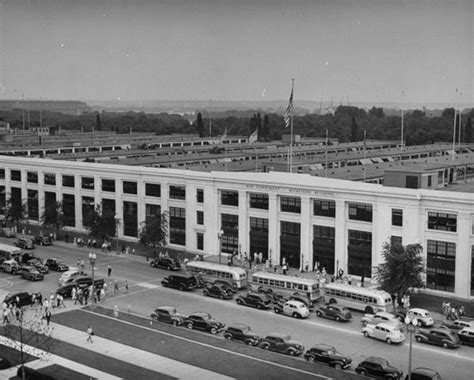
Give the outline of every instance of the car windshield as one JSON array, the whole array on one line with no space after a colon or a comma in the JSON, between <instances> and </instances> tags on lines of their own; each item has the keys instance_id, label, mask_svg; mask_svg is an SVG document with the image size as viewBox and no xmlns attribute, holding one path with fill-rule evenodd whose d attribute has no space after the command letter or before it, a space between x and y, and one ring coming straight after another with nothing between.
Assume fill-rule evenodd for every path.
<instances>
[{"instance_id":1,"label":"car windshield","mask_svg":"<svg viewBox=\"0 0 474 380\"><path fill-rule=\"evenodd\" d=\"M208 320L212 319L211 315L209 314L203 314L202 317L204 320Z\"/></svg>"},{"instance_id":2,"label":"car windshield","mask_svg":"<svg viewBox=\"0 0 474 380\"><path fill-rule=\"evenodd\" d=\"M288 341L291 340L291 336L288 335L282 338L284 341Z\"/></svg>"}]
</instances>

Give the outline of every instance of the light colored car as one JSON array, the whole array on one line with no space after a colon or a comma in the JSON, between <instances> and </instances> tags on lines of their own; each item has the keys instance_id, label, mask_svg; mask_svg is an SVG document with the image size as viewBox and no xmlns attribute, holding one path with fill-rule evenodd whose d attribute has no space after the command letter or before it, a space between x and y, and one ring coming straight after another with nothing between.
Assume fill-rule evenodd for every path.
<instances>
[{"instance_id":1,"label":"light colored car","mask_svg":"<svg viewBox=\"0 0 474 380\"><path fill-rule=\"evenodd\" d=\"M58 281L60 286L62 286L73 281L77 276L81 275L81 273L79 269L75 269L73 270L69 270L65 272L62 273Z\"/></svg>"},{"instance_id":2,"label":"light colored car","mask_svg":"<svg viewBox=\"0 0 474 380\"><path fill-rule=\"evenodd\" d=\"M19 265L17 261L12 259L8 260L5 260L2 264L2 269L7 273L16 274L19 268Z\"/></svg>"},{"instance_id":3,"label":"light colored car","mask_svg":"<svg viewBox=\"0 0 474 380\"><path fill-rule=\"evenodd\" d=\"M365 337L369 337L380 340L384 341L389 344L394 343L400 343L404 341L406 337L399 328L391 323L382 322L375 325L369 324L362 328L362 332Z\"/></svg>"},{"instance_id":4,"label":"light colored car","mask_svg":"<svg viewBox=\"0 0 474 380\"><path fill-rule=\"evenodd\" d=\"M275 313L290 316L296 318L306 318L309 316L310 312L307 306L302 302L294 300L291 300L284 303L278 303L274 305L274 309Z\"/></svg>"},{"instance_id":5,"label":"light colored car","mask_svg":"<svg viewBox=\"0 0 474 380\"><path fill-rule=\"evenodd\" d=\"M376 324L384 322L387 323L391 323L400 328L400 329L404 328L404 324L393 314L388 312L378 312L375 314L364 314L364 315L361 320L361 324L362 326L366 326L368 324Z\"/></svg>"},{"instance_id":6,"label":"light colored car","mask_svg":"<svg viewBox=\"0 0 474 380\"><path fill-rule=\"evenodd\" d=\"M420 327L426 327L433 326L434 324L434 320L430 312L424 309L418 308L413 308L408 310L407 315L411 320L416 319L418 323L416 324Z\"/></svg>"}]
</instances>

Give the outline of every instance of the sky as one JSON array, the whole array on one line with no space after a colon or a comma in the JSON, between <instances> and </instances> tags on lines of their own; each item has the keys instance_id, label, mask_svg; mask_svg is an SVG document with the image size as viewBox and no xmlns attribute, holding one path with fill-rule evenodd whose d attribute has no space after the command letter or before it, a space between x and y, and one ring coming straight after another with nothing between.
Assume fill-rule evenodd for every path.
<instances>
[{"instance_id":1,"label":"sky","mask_svg":"<svg viewBox=\"0 0 474 380\"><path fill-rule=\"evenodd\" d=\"M291 88L291 79L295 80L294 99L315 100L394 102L419 103L473 103L474 23L474 2L470 0L171 0L0 0L0 99L22 98L100 100L275 100L288 99Z\"/></svg>"}]
</instances>

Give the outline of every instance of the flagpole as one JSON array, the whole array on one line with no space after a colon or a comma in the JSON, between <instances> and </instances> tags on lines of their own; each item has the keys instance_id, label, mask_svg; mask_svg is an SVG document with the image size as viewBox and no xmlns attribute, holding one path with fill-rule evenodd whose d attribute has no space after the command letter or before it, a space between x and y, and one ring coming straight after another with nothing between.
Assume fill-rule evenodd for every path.
<instances>
[{"instance_id":1,"label":"flagpole","mask_svg":"<svg viewBox=\"0 0 474 380\"><path fill-rule=\"evenodd\" d=\"M292 173L293 159L293 113L294 107L293 105L291 109L290 120L290 155L289 159L290 165L289 172ZM292 79L292 91L291 93L293 96L294 92L294 79ZM293 98L292 101L294 102Z\"/></svg>"},{"instance_id":2,"label":"flagpole","mask_svg":"<svg viewBox=\"0 0 474 380\"><path fill-rule=\"evenodd\" d=\"M328 140L328 129L326 129L326 142L325 159L325 176L327 179L328 173Z\"/></svg>"},{"instance_id":3,"label":"flagpole","mask_svg":"<svg viewBox=\"0 0 474 380\"><path fill-rule=\"evenodd\" d=\"M401 113L401 149L403 152L404 148L404 113L403 104L404 90L402 90L402 96Z\"/></svg>"},{"instance_id":4,"label":"flagpole","mask_svg":"<svg viewBox=\"0 0 474 380\"><path fill-rule=\"evenodd\" d=\"M455 156L455 151L456 135L456 131L457 127L456 122L456 101L454 104L454 119L453 134L453 138L452 155L452 159L454 162ZM458 89L456 87L456 94L458 93Z\"/></svg>"},{"instance_id":5,"label":"flagpole","mask_svg":"<svg viewBox=\"0 0 474 380\"><path fill-rule=\"evenodd\" d=\"M364 157L363 174L363 180L365 183L366 179L366 130L364 130L364 139L363 143L364 153Z\"/></svg>"},{"instance_id":6,"label":"flagpole","mask_svg":"<svg viewBox=\"0 0 474 380\"><path fill-rule=\"evenodd\" d=\"M459 122L458 139L458 147L460 147L461 142L462 124L462 93L461 91L459 92L460 96L460 103L459 118Z\"/></svg>"}]
</instances>

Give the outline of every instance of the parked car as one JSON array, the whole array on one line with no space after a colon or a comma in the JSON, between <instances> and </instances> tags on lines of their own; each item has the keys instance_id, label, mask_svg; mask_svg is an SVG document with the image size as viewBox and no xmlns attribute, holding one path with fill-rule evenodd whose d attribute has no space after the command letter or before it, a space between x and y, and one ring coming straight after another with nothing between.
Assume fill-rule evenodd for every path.
<instances>
[{"instance_id":1,"label":"parked car","mask_svg":"<svg viewBox=\"0 0 474 380\"><path fill-rule=\"evenodd\" d=\"M161 281L162 287L169 287L178 289L182 291L189 290L193 289L197 287L197 281L195 276L186 274L174 274L166 277Z\"/></svg>"},{"instance_id":2,"label":"parked car","mask_svg":"<svg viewBox=\"0 0 474 380\"><path fill-rule=\"evenodd\" d=\"M3 302L7 304L8 306L12 305L17 307L21 307L26 306L33 304L33 296L31 293L25 292L14 292L16 293L11 293L7 294Z\"/></svg>"},{"instance_id":3,"label":"parked car","mask_svg":"<svg viewBox=\"0 0 474 380\"><path fill-rule=\"evenodd\" d=\"M13 244L18 247L24 249L33 249L35 248L34 241L30 238L24 238L22 237L15 240Z\"/></svg>"},{"instance_id":4,"label":"parked car","mask_svg":"<svg viewBox=\"0 0 474 380\"><path fill-rule=\"evenodd\" d=\"M353 317L349 309L340 305L334 304L329 304L318 308L316 311L317 316L336 320L337 321L348 321Z\"/></svg>"},{"instance_id":5,"label":"parked car","mask_svg":"<svg viewBox=\"0 0 474 380\"><path fill-rule=\"evenodd\" d=\"M22 278L32 281L37 281L42 280L44 279L44 275L38 271L35 267L31 266L21 266L18 271L20 274Z\"/></svg>"},{"instance_id":6,"label":"parked car","mask_svg":"<svg viewBox=\"0 0 474 380\"><path fill-rule=\"evenodd\" d=\"M37 235L35 236L34 236L33 240L35 244L43 246L47 246L52 244L52 242L49 236Z\"/></svg>"},{"instance_id":7,"label":"parked car","mask_svg":"<svg viewBox=\"0 0 474 380\"><path fill-rule=\"evenodd\" d=\"M179 326L184 324L184 319L187 317L179 313L178 314L176 307L170 306L161 306L157 307L151 315L151 318L154 320L171 324L175 326Z\"/></svg>"},{"instance_id":8,"label":"parked car","mask_svg":"<svg viewBox=\"0 0 474 380\"><path fill-rule=\"evenodd\" d=\"M3 227L5 228L0 228L0 235L1 237L14 238L16 236L15 231L11 228Z\"/></svg>"},{"instance_id":9,"label":"parked car","mask_svg":"<svg viewBox=\"0 0 474 380\"><path fill-rule=\"evenodd\" d=\"M434 321L432 316L430 312L424 309L418 308L413 308L408 310L404 309L399 311L396 316L400 321L404 322L407 315L411 319L417 319L417 327L428 327L434 325Z\"/></svg>"},{"instance_id":10,"label":"parked car","mask_svg":"<svg viewBox=\"0 0 474 380\"><path fill-rule=\"evenodd\" d=\"M374 325L382 322L387 323L391 323L398 327L402 330L405 326L406 325L402 322L400 320L397 316L391 313L382 311L374 314L364 314L364 315L361 320L361 324L362 326L366 326L368 324L374 324Z\"/></svg>"},{"instance_id":11,"label":"parked car","mask_svg":"<svg viewBox=\"0 0 474 380\"><path fill-rule=\"evenodd\" d=\"M172 271L177 271L181 269L181 265L180 265L179 261L175 260L171 258L156 258L158 259L154 259L149 263L152 267L165 269L169 271L174 270Z\"/></svg>"},{"instance_id":12,"label":"parked car","mask_svg":"<svg viewBox=\"0 0 474 380\"><path fill-rule=\"evenodd\" d=\"M206 284L203 290L203 295L223 299L230 299L234 296L232 292L229 288L224 285L220 284L216 284L206 283Z\"/></svg>"},{"instance_id":13,"label":"parked car","mask_svg":"<svg viewBox=\"0 0 474 380\"><path fill-rule=\"evenodd\" d=\"M216 334L221 331L225 328L225 324L214 319L212 317L209 313L197 312L190 315L184 319L184 325L189 329L197 329L209 332L213 334Z\"/></svg>"},{"instance_id":14,"label":"parked car","mask_svg":"<svg viewBox=\"0 0 474 380\"><path fill-rule=\"evenodd\" d=\"M459 338L462 343L462 344L467 345L474 346L474 327L465 327L457 332Z\"/></svg>"},{"instance_id":15,"label":"parked car","mask_svg":"<svg viewBox=\"0 0 474 380\"><path fill-rule=\"evenodd\" d=\"M267 295L259 293L248 292L247 294L242 294L238 296L236 300L237 304L242 305L253 307L260 309L268 309L272 304L272 300Z\"/></svg>"},{"instance_id":16,"label":"parked car","mask_svg":"<svg viewBox=\"0 0 474 380\"><path fill-rule=\"evenodd\" d=\"M26 252L22 254L21 255L19 258L19 262L22 263L26 263L31 260L36 259L40 259L33 253Z\"/></svg>"},{"instance_id":17,"label":"parked car","mask_svg":"<svg viewBox=\"0 0 474 380\"><path fill-rule=\"evenodd\" d=\"M20 266L16 260L12 259L8 260L5 260L2 264L2 268L6 273L17 274L18 270Z\"/></svg>"},{"instance_id":18,"label":"parked car","mask_svg":"<svg viewBox=\"0 0 474 380\"><path fill-rule=\"evenodd\" d=\"M375 377L381 379L386 379L397 380L402 379L403 373L402 371L390 365L386 359L379 357L371 356L373 357L368 357L360 363L355 369L356 373L367 376Z\"/></svg>"},{"instance_id":19,"label":"parked car","mask_svg":"<svg viewBox=\"0 0 474 380\"><path fill-rule=\"evenodd\" d=\"M292 356L297 356L301 355L304 351L304 346L299 342L293 339L288 335L280 333L274 333L267 336L260 341L258 345L261 349L269 350L285 354Z\"/></svg>"},{"instance_id":20,"label":"parked car","mask_svg":"<svg viewBox=\"0 0 474 380\"><path fill-rule=\"evenodd\" d=\"M71 283L75 284L78 288L83 288L90 287L92 284L92 277L88 276L78 276L73 279ZM94 278L94 287L100 289L102 288L105 282L105 280L100 278Z\"/></svg>"},{"instance_id":21,"label":"parked car","mask_svg":"<svg viewBox=\"0 0 474 380\"><path fill-rule=\"evenodd\" d=\"M412 370L410 375L406 374L405 380L410 380L408 379L415 380L442 380L441 376L440 375L437 371L427 368L420 367Z\"/></svg>"},{"instance_id":22,"label":"parked car","mask_svg":"<svg viewBox=\"0 0 474 380\"><path fill-rule=\"evenodd\" d=\"M11 367L11 363L8 359L4 357L0 357L0 370L2 370L7 369Z\"/></svg>"},{"instance_id":23,"label":"parked car","mask_svg":"<svg viewBox=\"0 0 474 380\"><path fill-rule=\"evenodd\" d=\"M324 364L337 369L346 369L351 366L352 360L349 356L344 355L338 352L333 346L325 344L317 344L308 350L307 350L304 356L305 359L313 363Z\"/></svg>"},{"instance_id":24,"label":"parked car","mask_svg":"<svg viewBox=\"0 0 474 380\"><path fill-rule=\"evenodd\" d=\"M230 325L224 330L223 335L225 339L231 340L235 340L243 342L248 345L255 346L258 344L261 338L258 334L251 330L250 326L238 323Z\"/></svg>"},{"instance_id":25,"label":"parked car","mask_svg":"<svg viewBox=\"0 0 474 380\"><path fill-rule=\"evenodd\" d=\"M49 269L48 266L44 265L41 259L37 257L34 258L29 260L26 264L27 265L35 267L40 273L44 274L49 273Z\"/></svg>"},{"instance_id":26,"label":"parked car","mask_svg":"<svg viewBox=\"0 0 474 380\"><path fill-rule=\"evenodd\" d=\"M204 287L206 283L217 284L225 286L227 289L234 293L235 293L238 291L238 287L236 283L230 280L222 279L217 279L213 281L204 281L203 287Z\"/></svg>"},{"instance_id":27,"label":"parked car","mask_svg":"<svg viewBox=\"0 0 474 380\"><path fill-rule=\"evenodd\" d=\"M382 322L375 325L369 324L362 328L362 332L365 337L369 337L380 340L384 341L389 344L396 343L400 343L404 341L406 337L399 328L391 323Z\"/></svg>"},{"instance_id":28,"label":"parked car","mask_svg":"<svg viewBox=\"0 0 474 380\"><path fill-rule=\"evenodd\" d=\"M443 321L440 325L446 327L452 330L460 330L466 327L470 328L474 328L474 321L461 320L459 318L458 320L450 321Z\"/></svg>"},{"instance_id":29,"label":"parked car","mask_svg":"<svg viewBox=\"0 0 474 380\"><path fill-rule=\"evenodd\" d=\"M451 330L443 328L434 328L436 329L424 330L420 330L415 334L415 338L418 342L432 344L441 346L445 348L456 348L460 346L461 342L459 336Z\"/></svg>"},{"instance_id":30,"label":"parked car","mask_svg":"<svg viewBox=\"0 0 474 380\"><path fill-rule=\"evenodd\" d=\"M72 296L72 290L77 287L75 283L70 283L59 287L56 291L56 292L54 293L59 294L65 298L71 298Z\"/></svg>"},{"instance_id":31,"label":"parked car","mask_svg":"<svg viewBox=\"0 0 474 380\"><path fill-rule=\"evenodd\" d=\"M275 313L290 316L294 318L306 318L309 316L310 312L306 305L299 301L288 301L284 303L279 302L279 303L274 304L273 309Z\"/></svg>"},{"instance_id":32,"label":"parked car","mask_svg":"<svg viewBox=\"0 0 474 380\"><path fill-rule=\"evenodd\" d=\"M45 263L51 271L52 270L62 272L68 271L69 267L58 259L56 258L48 258Z\"/></svg>"}]
</instances>

